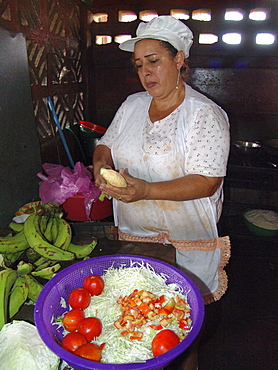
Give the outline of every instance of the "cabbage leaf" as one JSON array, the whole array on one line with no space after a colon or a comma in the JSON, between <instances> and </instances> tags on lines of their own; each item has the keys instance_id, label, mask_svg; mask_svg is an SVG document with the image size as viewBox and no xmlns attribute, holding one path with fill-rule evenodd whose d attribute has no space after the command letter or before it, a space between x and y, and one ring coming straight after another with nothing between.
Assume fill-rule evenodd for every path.
<instances>
[{"instance_id":1,"label":"cabbage leaf","mask_svg":"<svg viewBox=\"0 0 278 370\"><path fill-rule=\"evenodd\" d=\"M0 332L0 370L17 370L21 369L36 370L59 370L60 358L52 352L44 343L40 337L35 326L23 320L15 320L11 323L5 324Z\"/></svg>"}]
</instances>

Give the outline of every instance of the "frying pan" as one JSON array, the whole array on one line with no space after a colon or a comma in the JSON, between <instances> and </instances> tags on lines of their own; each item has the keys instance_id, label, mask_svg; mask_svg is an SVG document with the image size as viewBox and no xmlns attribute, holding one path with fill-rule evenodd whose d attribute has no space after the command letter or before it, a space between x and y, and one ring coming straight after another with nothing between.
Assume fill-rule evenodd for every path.
<instances>
[{"instance_id":1,"label":"frying pan","mask_svg":"<svg viewBox=\"0 0 278 370\"><path fill-rule=\"evenodd\" d=\"M241 154L248 155L254 155L259 153L261 148L261 144L257 142L253 141L244 141L238 140L240 141L235 141L232 143L237 149Z\"/></svg>"}]
</instances>

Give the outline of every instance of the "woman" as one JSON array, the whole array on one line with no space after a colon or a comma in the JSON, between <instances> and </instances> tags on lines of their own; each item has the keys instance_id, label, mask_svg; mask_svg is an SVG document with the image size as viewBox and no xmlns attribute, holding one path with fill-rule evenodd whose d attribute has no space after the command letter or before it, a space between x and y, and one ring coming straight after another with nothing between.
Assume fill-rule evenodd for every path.
<instances>
[{"instance_id":1,"label":"woman","mask_svg":"<svg viewBox=\"0 0 278 370\"><path fill-rule=\"evenodd\" d=\"M114 215L120 238L127 240L148 241L170 243L176 248L176 262L195 282L203 295L205 304L217 300L224 294L227 286L227 278L223 269L229 258L229 241L224 238L218 238L217 225L222 210L222 189L229 150L229 126L226 113L212 101L194 90L183 81L182 76L187 66L187 59L192 42L192 33L184 23L170 16L160 16L147 23L140 23L136 37L121 44L120 49L133 52L133 61L142 85L146 91L130 95L119 109L107 131L100 141L94 153L93 161L95 182L102 192L114 198ZM107 185L100 175L100 167L115 168L124 176L128 185L125 189Z\"/></svg>"}]
</instances>

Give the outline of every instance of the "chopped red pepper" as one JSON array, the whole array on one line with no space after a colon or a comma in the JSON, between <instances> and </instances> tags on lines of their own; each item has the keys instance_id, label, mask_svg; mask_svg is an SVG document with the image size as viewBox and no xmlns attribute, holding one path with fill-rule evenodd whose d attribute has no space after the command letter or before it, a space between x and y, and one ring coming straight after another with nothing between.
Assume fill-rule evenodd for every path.
<instances>
[{"instance_id":1,"label":"chopped red pepper","mask_svg":"<svg viewBox=\"0 0 278 370\"><path fill-rule=\"evenodd\" d=\"M170 311L165 308L162 308L158 310L158 315L166 315L170 314Z\"/></svg>"},{"instance_id":2,"label":"chopped red pepper","mask_svg":"<svg viewBox=\"0 0 278 370\"><path fill-rule=\"evenodd\" d=\"M159 324L157 325L149 325L152 329L156 330L160 330L163 329L163 326Z\"/></svg>"},{"instance_id":3,"label":"chopped red pepper","mask_svg":"<svg viewBox=\"0 0 278 370\"><path fill-rule=\"evenodd\" d=\"M151 311L151 309L147 303L142 302L139 307L140 310L145 314L146 314Z\"/></svg>"},{"instance_id":4,"label":"chopped red pepper","mask_svg":"<svg viewBox=\"0 0 278 370\"><path fill-rule=\"evenodd\" d=\"M130 337L128 338L131 340L141 340L143 336L143 334L144 333L135 331L133 332L132 332Z\"/></svg>"},{"instance_id":5,"label":"chopped red pepper","mask_svg":"<svg viewBox=\"0 0 278 370\"><path fill-rule=\"evenodd\" d=\"M180 328L184 330L189 330L190 328L188 325L187 319L183 319L179 321L179 328Z\"/></svg>"}]
</instances>

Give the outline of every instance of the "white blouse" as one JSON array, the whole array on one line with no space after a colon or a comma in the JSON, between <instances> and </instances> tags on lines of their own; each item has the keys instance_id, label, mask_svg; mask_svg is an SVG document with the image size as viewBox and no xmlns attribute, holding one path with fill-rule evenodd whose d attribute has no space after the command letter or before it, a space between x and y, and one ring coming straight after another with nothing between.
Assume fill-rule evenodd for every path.
<instances>
[{"instance_id":1,"label":"white blouse","mask_svg":"<svg viewBox=\"0 0 278 370\"><path fill-rule=\"evenodd\" d=\"M159 121L151 122L148 111L152 98L145 92L136 93L128 97L117 112L105 135L98 142L110 148L114 164L116 169L126 168L132 176L151 182L166 181L190 174L198 174L215 177L224 177L226 173L226 168L229 151L229 125L226 113L212 101L185 84L186 91L185 99L170 115ZM218 237L217 224L221 213L223 197L222 185L211 197L183 201L155 200L143 200L131 203L124 203L113 199L113 206L115 222L123 236L129 236L137 238L152 238L156 241L175 244L181 241L211 240ZM213 279L212 291L215 287L217 281ZM219 262L214 253L215 266Z\"/></svg>"}]
</instances>

